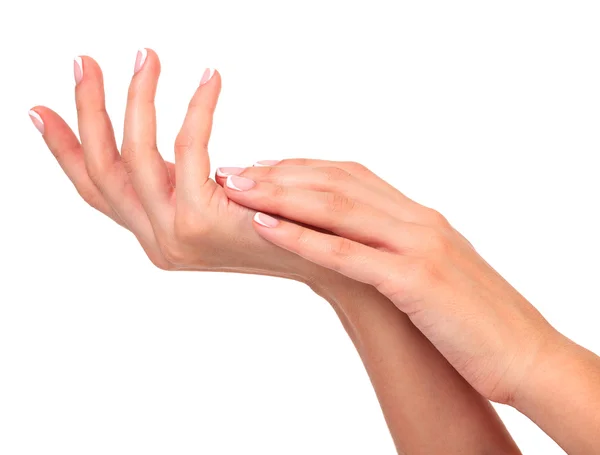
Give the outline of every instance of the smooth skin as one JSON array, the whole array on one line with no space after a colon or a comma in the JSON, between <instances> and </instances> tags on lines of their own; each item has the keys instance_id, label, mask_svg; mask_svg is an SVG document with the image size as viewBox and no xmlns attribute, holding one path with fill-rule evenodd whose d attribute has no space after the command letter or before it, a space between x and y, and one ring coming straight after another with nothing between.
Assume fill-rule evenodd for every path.
<instances>
[{"instance_id":1,"label":"smooth skin","mask_svg":"<svg viewBox=\"0 0 600 455\"><path fill-rule=\"evenodd\" d=\"M175 163L164 162L156 146L156 121L154 100L160 68L158 57L152 50L139 53L128 96L122 148L117 147L105 104L102 73L97 63L90 57L82 57L75 67L76 81L75 90L80 140L56 113L45 107L35 106L32 119L64 171L86 202L133 233L153 263L163 270L211 270L279 276L304 282L330 302L355 345L369 374L399 453L414 454L519 454L518 450L490 403L469 385L390 300L371 286L315 264L264 239L251 227L254 211L229 199L227 191L209 177L208 145L214 113L221 85L220 73L205 73L190 103L188 111L175 142Z\"/></svg>"},{"instance_id":2,"label":"smooth skin","mask_svg":"<svg viewBox=\"0 0 600 455\"><path fill-rule=\"evenodd\" d=\"M590 455L600 453L600 358L557 332L528 301L494 270L441 214L410 199L359 164L293 159L282 161L274 165L220 170L218 180L231 200L258 211L253 223L257 232L272 243L315 263L372 286L393 302L475 390L490 400L513 406L531 418L570 455ZM261 212L267 212L293 221L280 220Z\"/></svg>"}]
</instances>

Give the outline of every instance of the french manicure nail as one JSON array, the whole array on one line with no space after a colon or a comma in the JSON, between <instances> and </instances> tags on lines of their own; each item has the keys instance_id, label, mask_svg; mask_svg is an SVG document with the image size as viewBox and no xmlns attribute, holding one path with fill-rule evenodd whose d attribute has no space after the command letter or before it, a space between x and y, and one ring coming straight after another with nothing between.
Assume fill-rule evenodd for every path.
<instances>
[{"instance_id":1,"label":"french manicure nail","mask_svg":"<svg viewBox=\"0 0 600 455\"><path fill-rule=\"evenodd\" d=\"M147 49L143 48L142 48L137 51L136 59L134 69L134 74L138 73L142 68L144 64L147 57Z\"/></svg>"},{"instance_id":2,"label":"french manicure nail","mask_svg":"<svg viewBox=\"0 0 600 455\"><path fill-rule=\"evenodd\" d=\"M201 86L205 84L211 79L214 74L215 70L214 68L206 68L206 70L204 72L200 82L200 86Z\"/></svg>"},{"instance_id":3,"label":"french manicure nail","mask_svg":"<svg viewBox=\"0 0 600 455\"><path fill-rule=\"evenodd\" d=\"M38 113L33 110L29 110L29 115L34 125L38 130L41 134L44 134L44 124L42 119Z\"/></svg>"},{"instance_id":4,"label":"french manicure nail","mask_svg":"<svg viewBox=\"0 0 600 455\"><path fill-rule=\"evenodd\" d=\"M74 76L76 85L81 82L81 81L83 77L83 67L82 58L78 56L74 59Z\"/></svg>"},{"instance_id":5,"label":"french manicure nail","mask_svg":"<svg viewBox=\"0 0 600 455\"><path fill-rule=\"evenodd\" d=\"M242 173L244 169L245 168L237 167L221 167L216 169L216 175L220 177L226 177L230 175L238 175Z\"/></svg>"},{"instance_id":6,"label":"french manicure nail","mask_svg":"<svg viewBox=\"0 0 600 455\"><path fill-rule=\"evenodd\" d=\"M254 221L259 224L265 227L271 228L276 227L279 223L279 221L275 218L260 212L257 212L254 217Z\"/></svg>"},{"instance_id":7,"label":"french manicure nail","mask_svg":"<svg viewBox=\"0 0 600 455\"><path fill-rule=\"evenodd\" d=\"M226 186L229 188L239 191L245 191L250 189L255 186L256 182L250 179L234 175L230 175L227 177Z\"/></svg>"},{"instance_id":8,"label":"french manicure nail","mask_svg":"<svg viewBox=\"0 0 600 455\"><path fill-rule=\"evenodd\" d=\"M257 167L264 166L273 166L279 163L281 161L279 160L260 160L262 161L257 161L253 166Z\"/></svg>"}]
</instances>

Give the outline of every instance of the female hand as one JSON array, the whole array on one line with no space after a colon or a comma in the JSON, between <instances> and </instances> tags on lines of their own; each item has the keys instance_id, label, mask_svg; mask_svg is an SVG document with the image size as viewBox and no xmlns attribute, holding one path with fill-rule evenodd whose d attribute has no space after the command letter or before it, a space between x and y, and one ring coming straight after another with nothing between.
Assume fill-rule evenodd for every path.
<instances>
[{"instance_id":1,"label":"female hand","mask_svg":"<svg viewBox=\"0 0 600 455\"><path fill-rule=\"evenodd\" d=\"M86 202L128 229L134 234L153 263L161 269L216 270L278 275L308 281L320 268L261 239L249 225L254 212L229 200L222 188L209 178L210 165L207 151L214 113L222 82L218 72L207 69L191 101L182 127L175 142L175 164L163 161L156 144L156 122L154 100L160 69L159 57L151 50L142 50L138 54L127 100L123 144L119 154L110 120L106 111L102 72L96 62L90 57L80 57L75 61L76 101L81 144L63 119L50 109L39 106L33 109L32 119L61 166Z\"/></svg>"},{"instance_id":2,"label":"female hand","mask_svg":"<svg viewBox=\"0 0 600 455\"><path fill-rule=\"evenodd\" d=\"M313 262L375 287L403 311L454 367L478 392L495 402L510 403L542 351L551 345L546 344L556 333L533 306L483 260L468 241L454 229L442 215L411 200L359 164L306 160L285 160L271 166L260 166L244 169L227 169L230 175L217 178L230 199L252 209L277 215L302 224L297 224L257 213L253 225L262 238ZM302 225L315 226L317 230Z\"/></svg>"}]
</instances>

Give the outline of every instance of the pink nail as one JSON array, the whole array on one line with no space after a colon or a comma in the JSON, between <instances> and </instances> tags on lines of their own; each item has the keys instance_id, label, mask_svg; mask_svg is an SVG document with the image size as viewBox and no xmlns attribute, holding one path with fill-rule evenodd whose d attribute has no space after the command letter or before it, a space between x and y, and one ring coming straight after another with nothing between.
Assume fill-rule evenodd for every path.
<instances>
[{"instance_id":1,"label":"pink nail","mask_svg":"<svg viewBox=\"0 0 600 455\"><path fill-rule=\"evenodd\" d=\"M279 163L281 161L279 160L260 160L262 161L257 161L254 165L255 167L266 166L273 166Z\"/></svg>"},{"instance_id":2,"label":"pink nail","mask_svg":"<svg viewBox=\"0 0 600 455\"><path fill-rule=\"evenodd\" d=\"M211 68L207 68L204 72L200 82L200 86L201 86L207 83L212 77L214 75L215 69Z\"/></svg>"},{"instance_id":3,"label":"pink nail","mask_svg":"<svg viewBox=\"0 0 600 455\"><path fill-rule=\"evenodd\" d=\"M81 81L83 77L83 67L82 58L78 56L74 60L74 76L76 85L81 82Z\"/></svg>"},{"instance_id":4,"label":"pink nail","mask_svg":"<svg viewBox=\"0 0 600 455\"><path fill-rule=\"evenodd\" d=\"M134 74L138 73L142 68L146 60L147 56L147 49L143 48L137 51L136 60L134 68Z\"/></svg>"},{"instance_id":5,"label":"pink nail","mask_svg":"<svg viewBox=\"0 0 600 455\"><path fill-rule=\"evenodd\" d=\"M237 175L241 174L244 170L244 168L238 167L221 167L216 169L216 175L220 177L226 177L230 175Z\"/></svg>"},{"instance_id":6,"label":"pink nail","mask_svg":"<svg viewBox=\"0 0 600 455\"><path fill-rule=\"evenodd\" d=\"M43 136L44 133L44 124L42 119L38 113L33 110L29 110L29 115L34 125L39 131Z\"/></svg>"},{"instance_id":7,"label":"pink nail","mask_svg":"<svg viewBox=\"0 0 600 455\"><path fill-rule=\"evenodd\" d=\"M227 178L226 185L229 188L239 191L245 191L250 189L254 187L256 183L253 180L246 178L233 175L229 175Z\"/></svg>"},{"instance_id":8,"label":"pink nail","mask_svg":"<svg viewBox=\"0 0 600 455\"><path fill-rule=\"evenodd\" d=\"M254 217L254 221L259 224L265 227L271 228L275 227L279 224L278 220L270 216L260 212L257 212Z\"/></svg>"}]
</instances>

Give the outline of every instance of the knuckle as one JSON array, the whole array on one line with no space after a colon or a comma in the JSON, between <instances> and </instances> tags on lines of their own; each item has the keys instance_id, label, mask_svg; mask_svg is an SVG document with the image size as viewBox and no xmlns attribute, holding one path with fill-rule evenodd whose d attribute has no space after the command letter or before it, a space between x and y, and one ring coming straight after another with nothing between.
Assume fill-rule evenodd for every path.
<instances>
[{"instance_id":1,"label":"knuckle","mask_svg":"<svg viewBox=\"0 0 600 455\"><path fill-rule=\"evenodd\" d=\"M136 148L130 145L123 147L121 153L121 161L126 172L129 175L133 174L136 168L136 162L137 158L136 153Z\"/></svg>"},{"instance_id":2,"label":"knuckle","mask_svg":"<svg viewBox=\"0 0 600 455\"><path fill-rule=\"evenodd\" d=\"M349 172L337 167L324 167L320 169L325 176L328 181L336 181L345 180L351 176Z\"/></svg>"},{"instance_id":3,"label":"knuckle","mask_svg":"<svg viewBox=\"0 0 600 455\"><path fill-rule=\"evenodd\" d=\"M357 162L349 161L341 163L348 169L351 174L356 174L360 175L361 174L370 173L370 170L365 166Z\"/></svg>"},{"instance_id":4,"label":"knuckle","mask_svg":"<svg viewBox=\"0 0 600 455\"><path fill-rule=\"evenodd\" d=\"M271 190L271 196L273 200L278 201L286 198L287 192L287 188L281 185L273 185L272 189Z\"/></svg>"},{"instance_id":5,"label":"knuckle","mask_svg":"<svg viewBox=\"0 0 600 455\"><path fill-rule=\"evenodd\" d=\"M305 166L309 164L309 160L304 158L288 158L290 159L285 159L280 161L277 165L284 166Z\"/></svg>"},{"instance_id":6,"label":"knuckle","mask_svg":"<svg viewBox=\"0 0 600 455\"><path fill-rule=\"evenodd\" d=\"M449 228L450 224L446 217L436 210L434 209L427 209L426 214L429 222L434 226L442 228Z\"/></svg>"},{"instance_id":7,"label":"knuckle","mask_svg":"<svg viewBox=\"0 0 600 455\"><path fill-rule=\"evenodd\" d=\"M255 167L251 168L253 169L260 169L260 171L264 177L273 177L277 175L280 171L281 170L276 167L270 166L265 166L257 168Z\"/></svg>"},{"instance_id":8,"label":"knuckle","mask_svg":"<svg viewBox=\"0 0 600 455\"><path fill-rule=\"evenodd\" d=\"M240 176L268 181L274 180L277 175L279 170L275 167L267 166L262 166L258 167L254 166L243 169L245 170L240 174Z\"/></svg>"},{"instance_id":9,"label":"knuckle","mask_svg":"<svg viewBox=\"0 0 600 455\"><path fill-rule=\"evenodd\" d=\"M78 116L85 115L89 116L91 118L96 118L101 117L108 116L106 109L105 104L101 103L101 104L92 103L77 99L76 102L76 111Z\"/></svg>"},{"instance_id":10,"label":"knuckle","mask_svg":"<svg viewBox=\"0 0 600 455\"><path fill-rule=\"evenodd\" d=\"M178 154L186 153L191 148L193 143L193 139L191 135L179 133L175 140L174 147L175 153Z\"/></svg>"},{"instance_id":11,"label":"knuckle","mask_svg":"<svg viewBox=\"0 0 600 455\"><path fill-rule=\"evenodd\" d=\"M426 254L435 258L439 258L448 254L451 247L451 241L449 236L445 230L434 228L428 228L427 233L423 241L423 244Z\"/></svg>"},{"instance_id":12,"label":"knuckle","mask_svg":"<svg viewBox=\"0 0 600 455\"><path fill-rule=\"evenodd\" d=\"M393 275L391 271L388 271L374 286L377 290L379 292L387 297L397 305L401 302L405 301L408 295L408 283L404 280L397 279L397 277Z\"/></svg>"},{"instance_id":13,"label":"knuckle","mask_svg":"<svg viewBox=\"0 0 600 455\"><path fill-rule=\"evenodd\" d=\"M174 149L176 156L184 155L195 149L199 149L203 153L208 153L208 142L204 141L200 142L200 139L196 138L189 134L185 133L181 133L177 135L174 146Z\"/></svg>"},{"instance_id":14,"label":"knuckle","mask_svg":"<svg viewBox=\"0 0 600 455\"><path fill-rule=\"evenodd\" d=\"M327 209L331 212L341 214L346 214L351 212L355 208L356 204L354 200L340 193L333 192L331 193L327 193L327 201L326 199Z\"/></svg>"},{"instance_id":15,"label":"knuckle","mask_svg":"<svg viewBox=\"0 0 600 455\"><path fill-rule=\"evenodd\" d=\"M294 237L294 241L298 250L304 249L303 248L303 246L307 244L309 241L308 236L308 232L306 228L298 227L298 231Z\"/></svg>"},{"instance_id":16,"label":"knuckle","mask_svg":"<svg viewBox=\"0 0 600 455\"><path fill-rule=\"evenodd\" d=\"M342 237L338 237L331 243L331 253L339 258L347 258L352 255L355 250L355 246L353 242L346 238Z\"/></svg>"},{"instance_id":17,"label":"knuckle","mask_svg":"<svg viewBox=\"0 0 600 455\"><path fill-rule=\"evenodd\" d=\"M96 157L92 156L86 162L86 168L91 181L97 186L101 186L108 176L112 171L113 167L113 163L106 159Z\"/></svg>"},{"instance_id":18,"label":"knuckle","mask_svg":"<svg viewBox=\"0 0 600 455\"><path fill-rule=\"evenodd\" d=\"M428 258L420 258L415 260L409 280L416 288L422 288L425 286L430 286L435 283L441 281L441 273L439 263Z\"/></svg>"}]
</instances>

